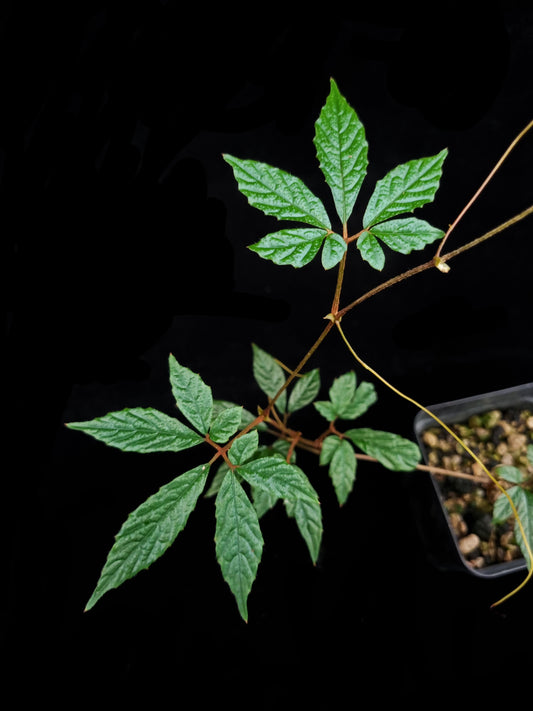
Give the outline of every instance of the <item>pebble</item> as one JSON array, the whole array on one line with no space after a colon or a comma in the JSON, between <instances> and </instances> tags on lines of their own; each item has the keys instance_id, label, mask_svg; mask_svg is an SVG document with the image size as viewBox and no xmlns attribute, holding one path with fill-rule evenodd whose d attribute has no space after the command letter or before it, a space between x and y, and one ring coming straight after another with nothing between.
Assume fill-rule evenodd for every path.
<instances>
[{"instance_id":1,"label":"pebble","mask_svg":"<svg viewBox=\"0 0 533 711\"><path fill-rule=\"evenodd\" d=\"M479 548L480 542L480 537L473 533L472 533L460 539L458 545L461 552L464 556L470 555Z\"/></svg>"}]
</instances>

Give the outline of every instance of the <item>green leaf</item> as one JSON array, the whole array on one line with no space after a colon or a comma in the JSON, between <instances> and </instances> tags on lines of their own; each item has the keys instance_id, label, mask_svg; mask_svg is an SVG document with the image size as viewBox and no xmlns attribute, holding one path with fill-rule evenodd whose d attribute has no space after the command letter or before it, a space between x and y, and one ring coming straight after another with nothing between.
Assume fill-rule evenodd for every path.
<instances>
[{"instance_id":1,"label":"green leaf","mask_svg":"<svg viewBox=\"0 0 533 711\"><path fill-rule=\"evenodd\" d=\"M318 503L318 496L308 479L301 469L295 465L289 464L279 455L273 455L254 460L238 468L238 472L250 485L266 491L279 498L285 499L302 499Z\"/></svg>"},{"instance_id":2,"label":"green leaf","mask_svg":"<svg viewBox=\"0 0 533 711\"><path fill-rule=\"evenodd\" d=\"M316 256L326 236L327 232L322 229L314 228L296 228L286 229L268 234L257 242L249 246L249 249L257 253L263 258L268 259L279 265L288 265L298 268L305 266Z\"/></svg>"},{"instance_id":3,"label":"green leaf","mask_svg":"<svg viewBox=\"0 0 533 711\"><path fill-rule=\"evenodd\" d=\"M323 268L327 270L332 268L340 262L347 249L347 245L341 236L334 233L327 236L324 242L321 259Z\"/></svg>"},{"instance_id":4,"label":"green leaf","mask_svg":"<svg viewBox=\"0 0 533 711\"><path fill-rule=\"evenodd\" d=\"M528 445L527 448L526 453L527 451L527 458L530 464L533 464L533 445Z\"/></svg>"},{"instance_id":5,"label":"green leaf","mask_svg":"<svg viewBox=\"0 0 533 711\"><path fill-rule=\"evenodd\" d=\"M415 209L433 200L439 185L443 163L448 151L445 149L433 156L414 160L399 165L377 182L375 189L368 203L363 219L363 227L368 228L378 223L400 214L411 212Z\"/></svg>"},{"instance_id":6,"label":"green leaf","mask_svg":"<svg viewBox=\"0 0 533 711\"><path fill-rule=\"evenodd\" d=\"M329 217L320 199L313 194L299 178L278 168L257 161L240 159L225 153L224 159L231 165L240 190L248 199L249 204L261 210L266 214L275 217L280 220L291 220L305 223L328 230L330 226Z\"/></svg>"},{"instance_id":7,"label":"green leaf","mask_svg":"<svg viewBox=\"0 0 533 711\"><path fill-rule=\"evenodd\" d=\"M385 264L385 254L377 239L369 232L364 232L357 240L357 247L363 260L367 262L375 269L381 271Z\"/></svg>"},{"instance_id":8,"label":"green leaf","mask_svg":"<svg viewBox=\"0 0 533 711\"><path fill-rule=\"evenodd\" d=\"M254 456L258 446L258 434L256 430L253 430L235 439L228 452L229 460L235 465L240 465L244 463Z\"/></svg>"},{"instance_id":9,"label":"green leaf","mask_svg":"<svg viewBox=\"0 0 533 711\"><path fill-rule=\"evenodd\" d=\"M275 396L286 380L284 372L282 368L273 357L253 343L252 345L253 353L253 372L255 380L263 392L271 399ZM286 406L286 392L283 392L276 402L277 409L284 413Z\"/></svg>"},{"instance_id":10,"label":"green leaf","mask_svg":"<svg viewBox=\"0 0 533 711\"><path fill-rule=\"evenodd\" d=\"M343 410L341 416L340 414L341 419L352 420L358 418L367 411L369 407L377 401L377 395L373 384L363 381L357 388L355 393L351 401Z\"/></svg>"},{"instance_id":11,"label":"green leaf","mask_svg":"<svg viewBox=\"0 0 533 711\"><path fill-rule=\"evenodd\" d=\"M515 491L512 497L524 530L527 541L531 550L533 550L533 492L517 486ZM516 521L514 531L516 541L519 546L528 565L530 569L532 561L529 558L528 551L518 523Z\"/></svg>"},{"instance_id":12,"label":"green leaf","mask_svg":"<svg viewBox=\"0 0 533 711\"><path fill-rule=\"evenodd\" d=\"M515 506L523 527L529 545L533 550L533 492L527 490L519 486L515 486L507 490L507 493L512 500ZM513 516L513 512L509 501L505 495L501 494L495 501L493 512L493 523L497 524L503 523ZM531 563L528 556L528 552L519 526L517 521L515 521L514 530L514 535L517 542L529 567Z\"/></svg>"},{"instance_id":13,"label":"green leaf","mask_svg":"<svg viewBox=\"0 0 533 711\"><path fill-rule=\"evenodd\" d=\"M332 422L336 419L337 415L335 408L330 401L317 401L312 404L321 416L322 415L328 422Z\"/></svg>"},{"instance_id":14,"label":"green leaf","mask_svg":"<svg viewBox=\"0 0 533 711\"><path fill-rule=\"evenodd\" d=\"M503 493L498 496L494 503L493 512L493 523L496 525L506 522L509 518L513 516L513 511L508 498ZM514 490L520 488L516 486L507 490L509 497L513 499Z\"/></svg>"},{"instance_id":15,"label":"green leaf","mask_svg":"<svg viewBox=\"0 0 533 711\"><path fill-rule=\"evenodd\" d=\"M344 225L349 219L366 173L368 162L367 158L368 146L363 125L355 112L340 93L335 82L331 79L330 93L315 125L315 136L314 141L321 169L332 192L337 212Z\"/></svg>"},{"instance_id":16,"label":"green leaf","mask_svg":"<svg viewBox=\"0 0 533 711\"><path fill-rule=\"evenodd\" d=\"M418 446L412 442L396 434L365 428L346 430L345 435L366 454L375 458L386 468L396 471L410 471L414 469L420 460L421 456Z\"/></svg>"},{"instance_id":17,"label":"green leaf","mask_svg":"<svg viewBox=\"0 0 533 711\"><path fill-rule=\"evenodd\" d=\"M204 495L205 498L211 498L217 494L220 489L223 480L226 474L230 469L227 463L223 461L218 468L212 480L210 485Z\"/></svg>"},{"instance_id":18,"label":"green leaf","mask_svg":"<svg viewBox=\"0 0 533 711\"><path fill-rule=\"evenodd\" d=\"M357 389L355 373L349 372L335 379L329 391L330 401L320 401L313 403L318 412L330 422L338 418L343 419L355 419L365 412L377 399L377 397L374 386L370 383L363 381Z\"/></svg>"},{"instance_id":19,"label":"green leaf","mask_svg":"<svg viewBox=\"0 0 533 711\"><path fill-rule=\"evenodd\" d=\"M414 250L420 250L429 244L444 237L443 231L418 218L411 217L407 218L396 219L380 223L371 228L371 234L380 239L391 249L402 254L406 255L410 253Z\"/></svg>"},{"instance_id":20,"label":"green leaf","mask_svg":"<svg viewBox=\"0 0 533 711\"><path fill-rule=\"evenodd\" d=\"M224 410L234 407L240 407L232 402L224 400L213 400L213 412L212 417L215 418ZM241 407L241 419L239 427L241 429L251 424L256 418L253 414L246 409ZM268 428L265 423L260 423L256 426L259 430Z\"/></svg>"},{"instance_id":21,"label":"green leaf","mask_svg":"<svg viewBox=\"0 0 533 711\"><path fill-rule=\"evenodd\" d=\"M252 494L253 504L259 519L269 510L273 508L279 499L275 496L263 490L252 487Z\"/></svg>"},{"instance_id":22,"label":"green leaf","mask_svg":"<svg viewBox=\"0 0 533 711\"><path fill-rule=\"evenodd\" d=\"M340 445L342 441L337 435L332 435L327 437L323 440L319 458L319 462L320 466L329 464L331 461L335 452Z\"/></svg>"},{"instance_id":23,"label":"green leaf","mask_svg":"<svg viewBox=\"0 0 533 711\"><path fill-rule=\"evenodd\" d=\"M350 371L336 378L329 390L329 395L337 416L341 418L345 410L350 404L355 394L356 386L356 377L354 372Z\"/></svg>"},{"instance_id":24,"label":"green leaf","mask_svg":"<svg viewBox=\"0 0 533 711\"><path fill-rule=\"evenodd\" d=\"M189 369L180 365L171 353L169 360L170 381L174 398L179 409L192 425L198 429L202 434L206 434L209 430L212 415L213 403L211 388L204 383L200 376Z\"/></svg>"},{"instance_id":25,"label":"green leaf","mask_svg":"<svg viewBox=\"0 0 533 711\"><path fill-rule=\"evenodd\" d=\"M224 579L228 584L236 600L241 615L246 622L248 618L247 599L256 576L263 549L263 540L256 511L233 473L229 470L223 481L216 499L216 554Z\"/></svg>"},{"instance_id":26,"label":"green leaf","mask_svg":"<svg viewBox=\"0 0 533 711\"><path fill-rule=\"evenodd\" d=\"M289 399L287 408L289 413L294 412L310 404L316 397L320 389L320 374L318 368L307 373L297 380L291 392Z\"/></svg>"},{"instance_id":27,"label":"green leaf","mask_svg":"<svg viewBox=\"0 0 533 711\"><path fill-rule=\"evenodd\" d=\"M497 467L495 471L498 477L504 479L510 483L519 484L526 480L527 476L519 469L515 467L511 466L502 465Z\"/></svg>"},{"instance_id":28,"label":"green leaf","mask_svg":"<svg viewBox=\"0 0 533 711\"><path fill-rule=\"evenodd\" d=\"M323 529L321 507L318 501L311 501L307 499L297 499L292 502L291 512L296 521L300 533L308 548L313 564L315 564L318 558L322 537Z\"/></svg>"},{"instance_id":29,"label":"green leaf","mask_svg":"<svg viewBox=\"0 0 533 711\"><path fill-rule=\"evenodd\" d=\"M242 415L242 407L237 406L222 410L215 418L210 429L210 436L213 441L219 443L224 443L228 441L230 437L236 433L240 426Z\"/></svg>"},{"instance_id":30,"label":"green leaf","mask_svg":"<svg viewBox=\"0 0 533 711\"><path fill-rule=\"evenodd\" d=\"M110 551L96 588L86 606L87 611L108 591L119 586L142 570L147 568L167 550L184 527L204 487L209 469L209 464L198 466L176 478L162 487L131 513L121 528Z\"/></svg>"},{"instance_id":31,"label":"green leaf","mask_svg":"<svg viewBox=\"0 0 533 711\"><path fill-rule=\"evenodd\" d=\"M352 445L346 439L342 439L336 448L332 456L329 469L329 475L332 480L339 504L342 506L346 501L353 488L356 475L356 457Z\"/></svg>"},{"instance_id":32,"label":"green leaf","mask_svg":"<svg viewBox=\"0 0 533 711\"><path fill-rule=\"evenodd\" d=\"M146 453L164 451L180 451L196 445L204 441L198 434L177 420L157 410L150 408L130 408L108 414L92 420L83 422L71 422L66 425L71 429L81 431L108 445L116 447L124 451Z\"/></svg>"}]
</instances>

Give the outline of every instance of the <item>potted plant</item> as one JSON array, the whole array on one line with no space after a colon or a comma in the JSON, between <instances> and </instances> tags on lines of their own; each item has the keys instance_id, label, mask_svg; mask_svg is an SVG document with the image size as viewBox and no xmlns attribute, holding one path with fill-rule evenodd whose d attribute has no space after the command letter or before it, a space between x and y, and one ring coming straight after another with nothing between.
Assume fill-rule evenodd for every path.
<instances>
[{"instance_id":1,"label":"potted plant","mask_svg":"<svg viewBox=\"0 0 533 711\"><path fill-rule=\"evenodd\" d=\"M252 206L283 222L282 228L264 236L249 247L255 254L282 267L303 268L318 258L325 271L337 270L336 284L322 330L296 364L281 363L273 348L255 343L252 348L252 373L265 398L255 411L244 409L241 403L220 399L201 375L170 355L168 361L169 385L180 417L149 407L132 407L97 416L89 421L67 423L70 429L87 433L105 444L131 453L178 452L198 447L198 463L169 481L130 514L117 535L87 608L91 608L101 597L152 564L173 543L202 497L215 499L216 554L223 576L235 597L241 617L248 619L247 601L260 563L264 543L261 520L272 508L283 506L301 534L313 563L318 559L323 530L322 511L314 482L299 466L298 451L312 452L329 475L339 504L343 505L354 489L358 464L366 459L393 471L408 472L425 468L417 444L395 433L365 426L364 416L378 398L372 382L361 379L363 369L402 398L419 407L432 421L445 426L444 421L387 381L357 354L344 328L353 310L366 300L418 274L435 268L446 274L451 260L532 213L532 206L490 232L450 252L443 251L448 236L532 123L518 135L474 196L446 232L411 214L433 200L439 186L447 150L396 165L377 181L365 209L358 210L360 223L355 230L349 226L368 167L368 148L364 126L332 79L329 94L315 125L315 147L321 170L331 193L336 213L332 217L322 202L296 175L253 159L224 155L240 190ZM376 271L383 270L388 251L406 255L438 243L433 258L390 279L342 306L348 257L354 256ZM309 368L309 362L332 331L336 331L358 366L322 384L320 367ZM305 407L313 407L324 423L318 432L302 432L295 423L295 414ZM502 485L496 482L524 531L522 518ZM522 536L528 561L533 540ZM469 451L489 478L493 477L474 452Z\"/></svg>"},{"instance_id":2,"label":"potted plant","mask_svg":"<svg viewBox=\"0 0 533 711\"><path fill-rule=\"evenodd\" d=\"M448 555L440 555L440 566L462 569L481 577L498 577L526 568L528 554L521 529L508 500L494 483L453 437L424 412L419 412L415 419L415 433L426 463L435 467L431 475L431 483L453 544L448 547ZM533 503L532 475L533 471L533 384L527 384L431 406L430 410L452 429L469 448L473 449L509 494L529 538L531 534ZM437 473L439 468L456 471L455 477ZM431 514L439 515L434 506Z\"/></svg>"}]
</instances>

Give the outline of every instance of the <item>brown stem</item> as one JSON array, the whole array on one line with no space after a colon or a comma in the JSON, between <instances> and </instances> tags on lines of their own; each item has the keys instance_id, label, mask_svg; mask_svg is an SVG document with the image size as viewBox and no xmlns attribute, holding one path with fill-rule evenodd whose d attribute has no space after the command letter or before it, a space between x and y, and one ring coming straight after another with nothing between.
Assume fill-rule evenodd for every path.
<instances>
[{"instance_id":1,"label":"brown stem","mask_svg":"<svg viewBox=\"0 0 533 711\"><path fill-rule=\"evenodd\" d=\"M269 405L269 408L274 405L277 400L290 384L298 375L320 345L331 329L334 325L332 321L328 321L326 326L313 345L305 355L295 369L290 374L288 378L272 399Z\"/></svg>"},{"instance_id":2,"label":"brown stem","mask_svg":"<svg viewBox=\"0 0 533 711\"><path fill-rule=\"evenodd\" d=\"M516 137L511 143L495 165L480 187L450 226L440 244L435 255L434 259L439 260L442 249L446 241L451 233L455 228L462 218L478 197L517 144L526 134L529 130L533 128L533 119Z\"/></svg>"},{"instance_id":3,"label":"brown stem","mask_svg":"<svg viewBox=\"0 0 533 711\"><path fill-rule=\"evenodd\" d=\"M340 319L351 310L368 299L389 288L415 275L423 272L436 266L434 259L431 260L404 272L378 285L339 311L337 315ZM448 262L453 258L474 247L486 240L518 222L533 213L533 205L483 235L460 247L446 254L439 258L439 263L444 263Z\"/></svg>"}]
</instances>

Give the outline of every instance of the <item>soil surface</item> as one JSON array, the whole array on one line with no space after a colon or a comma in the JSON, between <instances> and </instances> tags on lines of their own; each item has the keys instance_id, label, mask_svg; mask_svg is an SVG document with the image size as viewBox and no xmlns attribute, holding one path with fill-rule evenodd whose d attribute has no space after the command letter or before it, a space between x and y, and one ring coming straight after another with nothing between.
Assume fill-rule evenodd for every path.
<instances>
[{"instance_id":1,"label":"soil surface","mask_svg":"<svg viewBox=\"0 0 533 711\"><path fill-rule=\"evenodd\" d=\"M434 474L441 490L441 494L452 528L456 535L459 549L468 564L474 568L482 568L494 564L518 559L523 557L514 537L514 517L499 526L492 523L493 505L501 492L484 474L482 469L467 453L452 436L438 425L425 431L422 437L428 453L428 464L454 471L477 476L479 480ZM514 466L529 474L533 474L533 466L527 458L527 448L533 441L533 413L528 410L492 410L472 417L465 422L449 425L466 443L492 473L497 465ZM502 485L509 486L505 481L501 480Z\"/></svg>"}]
</instances>

